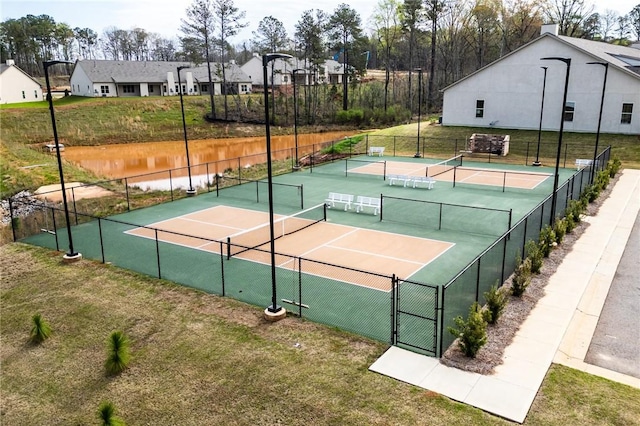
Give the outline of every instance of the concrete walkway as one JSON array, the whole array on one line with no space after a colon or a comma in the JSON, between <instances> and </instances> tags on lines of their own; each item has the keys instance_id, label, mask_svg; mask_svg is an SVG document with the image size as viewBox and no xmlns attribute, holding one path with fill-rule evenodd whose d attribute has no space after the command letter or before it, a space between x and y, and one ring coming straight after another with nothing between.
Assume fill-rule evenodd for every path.
<instances>
[{"instance_id":1,"label":"concrete walkway","mask_svg":"<svg viewBox=\"0 0 640 426\"><path fill-rule=\"evenodd\" d=\"M587 218L590 225L574 245L546 286L545 293L518 331L513 341L505 350L502 365L496 367L494 374L485 376L441 365L437 359L421 355L393 346L371 366L371 370L443 395L513 421L522 423L552 362L559 363L639 388L640 379L588 364L584 360L612 281L640 208L640 170L624 170L610 196L602 205L597 216Z\"/></svg>"}]
</instances>

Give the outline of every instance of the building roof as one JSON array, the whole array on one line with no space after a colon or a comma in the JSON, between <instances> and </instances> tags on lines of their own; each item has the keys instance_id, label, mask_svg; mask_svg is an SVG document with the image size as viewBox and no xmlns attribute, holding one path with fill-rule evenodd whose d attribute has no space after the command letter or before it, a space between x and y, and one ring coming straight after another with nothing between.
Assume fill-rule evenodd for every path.
<instances>
[{"instance_id":1,"label":"building roof","mask_svg":"<svg viewBox=\"0 0 640 426\"><path fill-rule=\"evenodd\" d=\"M11 65L4 64L0 64L0 75L1 75L7 70L13 67L19 71L39 86L41 86L41 83L23 70L17 66L13 64Z\"/></svg>"},{"instance_id":2,"label":"building roof","mask_svg":"<svg viewBox=\"0 0 640 426\"><path fill-rule=\"evenodd\" d=\"M612 66L640 80L640 49L635 48L609 44L604 42L555 35L548 32L543 34L539 37L483 67L442 89L444 91L498 63L510 56L547 37L551 38L581 51L588 55L593 57L595 61L607 62Z\"/></svg>"},{"instance_id":3,"label":"building roof","mask_svg":"<svg viewBox=\"0 0 640 426\"><path fill-rule=\"evenodd\" d=\"M188 62L139 61L90 60L80 60L76 62L76 67L80 67L87 75L92 82L137 83L143 82L148 83L162 83L167 81L167 72L176 73L179 66L191 66L183 72L191 72L195 81L202 82L208 82L206 63L195 66ZM225 77L228 82L251 82L250 78L234 63L225 64ZM211 63L212 82L222 82L222 76L218 71L220 67L220 63Z\"/></svg>"}]
</instances>

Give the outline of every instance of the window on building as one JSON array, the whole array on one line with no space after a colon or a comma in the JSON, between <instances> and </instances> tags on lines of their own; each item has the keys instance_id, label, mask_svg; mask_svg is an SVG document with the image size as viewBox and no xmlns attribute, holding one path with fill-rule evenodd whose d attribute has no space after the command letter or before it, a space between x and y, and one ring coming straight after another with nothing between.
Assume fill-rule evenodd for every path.
<instances>
[{"instance_id":1,"label":"window on building","mask_svg":"<svg viewBox=\"0 0 640 426\"><path fill-rule=\"evenodd\" d=\"M38 99L38 94L37 90L34 90L34 95L35 99Z\"/></svg>"},{"instance_id":2,"label":"window on building","mask_svg":"<svg viewBox=\"0 0 640 426\"><path fill-rule=\"evenodd\" d=\"M242 84L241 87L241 92L247 92L248 90L248 85L244 84Z\"/></svg>"},{"instance_id":3,"label":"window on building","mask_svg":"<svg viewBox=\"0 0 640 426\"><path fill-rule=\"evenodd\" d=\"M109 86L103 85L100 86L101 94L109 94Z\"/></svg>"},{"instance_id":4,"label":"window on building","mask_svg":"<svg viewBox=\"0 0 640 426\"><path fill-rule=\"evenodd\" d=\"M476 118L480 118L484 117L484 100L476 100Z\"/></svg>"},{"instance_id":5,"label":"window on building","mask_svg":"<svg viewBox=\"0 0 640 426\"><path fill-rule=\"evenodd\" d=\"M208 93L208 85L202 85L201 88L201 92L206 93Z\"/></svg>"},{"instance_id":6,"label":"window on building","mask_svg":"<svg viewBox=\"0 0 640 426\"><path fill-rule=\"evenodd\" d=\"M621 124L631 124L632 118L633 104L631 103L623 103L622 107Z\"/></svg>"},{"instance_id":7,"label":"window on building","mask_svg":"<svg viewBox=\"0 0 640 426\"><path fill-rule=\"evenodd\" d=\"M25 91L22 91L22 98L25 99L26 99Z\"/></svg>"},{"instance_id":8,"label":"window on building","mask_svg":"<svg viewBox=\"0 0 640 426\"><path fill-rule=\"evenodd\" d=\"M197 85L194 85L192 90L193 90L194 93L197 93L198 89Z\"/></svg>"},{"instance_id":9,"label":"window on building","mask_svg":"<svg viewBox=\"0 0 640 426\"><path fill-rule=\"evenodd\" d=\"M149 93L154 93L154 87L153 85L149 85L148 88Z\"/></svg>"},{"instance_id":10,"label":"window on building","mask_svg":"<svg viewBox=\"0 0 640 426\"><path fill-rule=\"evenodd\" d=\"M565 105L564 116L564 121L568 122L572 122L574 120L575 106L575 102L571 102L567 101Z\"/></svg>"},{"instance_id":11,"label":"window on building","mask_svg":"<svg viewBox=\"0 0 640 426\"><path fill-rule=\"evenodd\" d=\"M123 88L123 93L135 93L135 86L133 85L124 85Z\"/></svg>"},{"instance_id":12,"label":"window on building","mask_svg":"<svg viewBox=\"0 0 640 426\"><path fill-rule=\"evenodd\" d=\"M283 75L283 81L284 83L288 83L288 77L287 75Z\"/></svg>"}]
</instances>

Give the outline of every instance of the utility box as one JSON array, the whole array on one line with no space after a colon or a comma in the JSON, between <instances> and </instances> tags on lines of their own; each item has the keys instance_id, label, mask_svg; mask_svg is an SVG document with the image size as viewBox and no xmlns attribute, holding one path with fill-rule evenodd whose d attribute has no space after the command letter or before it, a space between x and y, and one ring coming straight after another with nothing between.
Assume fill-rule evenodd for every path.
<instances>
[{"instance_id":1,"label":"utility box","mask_svg":"<svg viewBox=\"0 0 640 426\"><path fill-rule=\"evenodd\" d=\"M509 145L510 135L473 134L469 139L467 149L468 152L475 153L488 153L506 157L509 151Z\"/></svg>"}]
</instances>

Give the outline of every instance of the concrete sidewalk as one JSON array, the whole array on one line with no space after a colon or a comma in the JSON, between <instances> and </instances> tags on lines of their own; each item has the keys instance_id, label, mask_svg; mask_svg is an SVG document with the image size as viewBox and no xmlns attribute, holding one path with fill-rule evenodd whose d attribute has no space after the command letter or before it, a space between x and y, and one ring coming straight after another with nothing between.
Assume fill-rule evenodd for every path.
<instances>
[{"instance_id":1,"label":"concrete sidewalk","mask_svg":"<svg viewBox=\"0 0 640 426\"><path fill-rule=\"evenodd\" d=\"M391 347L371 366L371 370L446 396L516 422L522 423L552 362L559 363L639 388L639 379L587 364L584 360L609 289L640 208L640 170L624 170L610 196L601 206L597 216L587 218L590 225L574 245L546 286L545 293L516 334L511 344L505 349L503 362L491 376L463 371L440 364L438 359L420 355L397 347Z\"/></svg>"}]
</instances>

